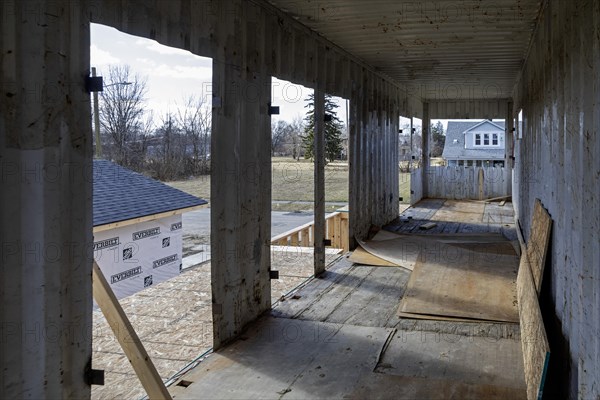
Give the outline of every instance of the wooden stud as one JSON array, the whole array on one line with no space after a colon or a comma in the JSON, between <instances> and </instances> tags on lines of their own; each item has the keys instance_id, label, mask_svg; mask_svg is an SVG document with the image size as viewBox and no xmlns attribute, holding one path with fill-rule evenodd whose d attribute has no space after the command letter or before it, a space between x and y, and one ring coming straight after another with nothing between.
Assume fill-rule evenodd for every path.
<instances>
[{"instance_id":1,"label":"wooden stud","mask_svg":"<svg viewBox=\"0 0 600 400\"><path fill-rule=\"evenodd\" d=\"M96 261L93 261L93 296L101 310L138 377L147 394L151 400L166 399L171 399L171 396L165 386L149 356L117 299L114 293L110 287Z\"/></svg>"},{"instance_id":2,"label":"wooden stud","mask_svg":"<svg viewBox=\"0 0 600 400\"><path fill-rule=\"evenodd\" d=\"M314 274L318 275L325 270L325 247L324 243L325 235L325 176L324 172L325 164L325 136L324 113L324 100L325 92L321 87L317 87L314 92L315 118L314 147L314 202L314 250ZM320 59L324 54L321 48L319 54ZM320 71L323 71L323 64L320 63Z\"/></svg>"}]
</instances>

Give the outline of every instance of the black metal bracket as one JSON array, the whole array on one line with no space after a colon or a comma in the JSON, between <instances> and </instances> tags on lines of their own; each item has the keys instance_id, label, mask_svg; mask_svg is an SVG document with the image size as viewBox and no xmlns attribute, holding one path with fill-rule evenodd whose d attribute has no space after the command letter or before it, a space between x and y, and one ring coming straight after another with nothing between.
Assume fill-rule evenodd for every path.
<instances>
[{"instance_id":1,"label":"black metal bracket","mask_svg":"<svg viewBox=\"0 0 600 400\"><path fill-rule=\"evenodd\" d=\"M85 78L85 88L88 93L97 92L102 92L103 90L103 80L102 76L98 76L94 77L93 76L89 76Z\"/></svg>"},{"instance_id":2,"label":"black metal bracket","mask_svg":"<svg viewBox=\"0 0 600 400\"><path fill-rule=\"evenodd\" d=\"M324 114L324 122L331 122L333 120L333 116L330 114Z\"/></svg>"},{"instance_id":3,"label":"black metal bracket","mask_svg":"<svg viewBox=\"0 0 600 400\"><path fill-rule=\"evenodd\" d=\"M280 113L280 107L278 106L272 106L270 102L268 105L268 114L271 115L279 115Z\"/></svg>"},{"instance_id":4,"label":"black metal bracket","mask_svg":"<svg viewBox=\"0 0 600 400\"><path fill-rule=\"evenodd\" d=\"M279 279L279 271L275 270L270 270L269 273L269 277L271 280L278 279Z\"/></svg>"},{"instance_id":5,"label":"black metal bracket","mask_svg":"<svg viewBox=\"0 0 600 400\"><path fill-rule=\"evenodd\" d=\"M85 370L85 380L88 385L96 385L103 386L105 383L105 370L91 369L91 359L87 364Z\"/></svg>"},{"instance_id":6,"label":"black metal bracket","mask_svg":"<svg viewBox=\"0 0 600 400\"><path fill-rule=\"evenodd\" d=\"M323 240L324 246L330 246L332 245L332 241L329 239L325 239Z\"/></svg>"}]
</instances>

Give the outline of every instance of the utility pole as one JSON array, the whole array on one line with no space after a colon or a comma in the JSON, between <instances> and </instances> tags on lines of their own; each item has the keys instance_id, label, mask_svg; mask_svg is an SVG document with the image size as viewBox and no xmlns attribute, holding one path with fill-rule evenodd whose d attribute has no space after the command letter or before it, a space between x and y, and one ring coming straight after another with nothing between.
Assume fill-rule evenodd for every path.
<instances>
[{"instance_id":1,"label":"utility pole","mask_svg":"<svg viewBox=\"0 0 600 400\"><path fill-rule=\"evenodd\" d=\"M100 134L99 104L98 91L94 90L93 93L94 120L94 125L96 146L96 157L101 159L102 155L102 144ZM133 82L119 82L106 85L99 89L101 91L105 87L120 85L131 85ZM92 77L97 77L96 67L91 68Z\"/></svg>"},{"instance_id":2,"label":"utility pole","mask_svg":"<svg viewBox=\"0 0 600 400\"><path fill-rule=\"evenodd\" d=\"M98 92L96 91L93 92L94 112L94 120L95 138L96 144L95 148L96 152L96 157L101 159L102 155L102 145L100 135L100 126L99 113ZM92 77L96 77L96 67L91 67Z\"/></svg>"}]
</instances>

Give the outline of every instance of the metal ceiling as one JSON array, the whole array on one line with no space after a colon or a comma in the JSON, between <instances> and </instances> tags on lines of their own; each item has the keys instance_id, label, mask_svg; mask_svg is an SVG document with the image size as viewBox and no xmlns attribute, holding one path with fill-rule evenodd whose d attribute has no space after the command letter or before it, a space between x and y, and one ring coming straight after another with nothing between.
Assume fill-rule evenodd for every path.
<instances>
[{"instance_id":1,"label":"metal ceiling","mask_svg":"<svg viewBox=\"0 0 600 400\"><path fill-rule=\"evenodd\" d=\"M408 85L410 90L422 98L444 100L448 99L509 98L527 53L531 36L535 28L542 1L538 0L427 1L359 0L325 0L309 1L287 0L269 0L272 4L323 36L397 81Z\"/></svg>"}]
</instances>

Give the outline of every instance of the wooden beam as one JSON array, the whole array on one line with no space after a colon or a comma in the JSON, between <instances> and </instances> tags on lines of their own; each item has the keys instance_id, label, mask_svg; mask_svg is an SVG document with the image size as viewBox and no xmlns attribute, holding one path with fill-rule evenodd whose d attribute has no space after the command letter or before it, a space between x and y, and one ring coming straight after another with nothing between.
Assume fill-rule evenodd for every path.
<instances>
[{"instance_id":1,"label":"wooden beam","mask_svg":"<svg viewBox=\"0 0 600 400\"><path fill-rule=\"evenodd\" d=\"M483 200L484 196L484 172L483 168L479 168L478 175L478 194L479 200Z\"/></svg>"},{"instance_id":2,"label":"wooden beam","mask_svg":"<svg viewBox=\"0 0 600 400\"><path fill-rule=\"evenodd\" d=\"M423 104L422 135L422 197L427 198L429 194L428 192L429 166L430 144L430 140L429 136L430 130L429 103L425 102Z\"/></svg>"},{"instance_id":3,"label":"wooden beam","mask_svg":"<svg viewBox=\"0 0 600 400\"><path fill-rule=\"evenodd\" d=\"M192 211L200 209L209 207L209 204L194 206L165 212L151 215L144 216L132 219L96 226L93 229L93 233L100 232L116 228L127 226L143 222L151 221L163 218L181 214Z\"/></svg>"},{"instance_id":4,"label":"wooden beam","mask_svg":"<svg viewBox=\"0 0 600 400\"><path fill-rule=\"evenodd\" d=\"M315 119L314 146L314 219L314 274L318 275L325 270L325 247L324 243L326 222L325 221L325 176L324 172L325 164L325 134L324 111L324 100L325 92L320 86L315 89L314 101L315 109L314 115ZM324 53L320 50L319 57Z\"/></svg>"},{"instance_id":5,"label":"wooden beam","mask_svg":"<svg viewBox=\"0 0 600 400\"><path fill-rule=\"evenodd\" d=\"M150 399L171 399L171 396L165 386L149 356L104 276L97 263L93 261L93 297L100 308L124 352L131 364Z\"/></svg>"}]
</instances>

